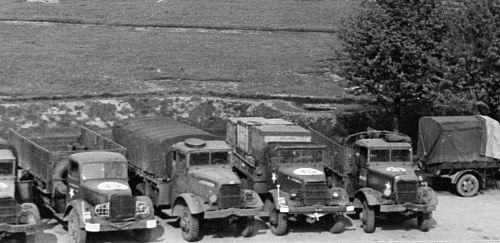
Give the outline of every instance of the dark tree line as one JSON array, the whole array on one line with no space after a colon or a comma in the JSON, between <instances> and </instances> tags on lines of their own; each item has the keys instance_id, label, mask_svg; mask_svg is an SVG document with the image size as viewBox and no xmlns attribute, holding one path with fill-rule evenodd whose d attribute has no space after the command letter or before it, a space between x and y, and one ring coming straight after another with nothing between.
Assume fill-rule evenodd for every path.
<instances>
[{"instance_id":1,"label":"dark tree line","mask_svg":"<svg viewBox=\"0 0 500 243\"><path fill-rule=\"evenodd\" d=\"M415 118L424 115L448 115L481 114L499 118L500 94L500 0L375 0L369 1L365 0L361 5L356 15L345 21L340 35L345 44L346 59L342 64L342 73L354 86L358 86L361 93L372 95L395 119L395 125L401 127L404 121L414 122Z\"/></svg>"}]
</instances>

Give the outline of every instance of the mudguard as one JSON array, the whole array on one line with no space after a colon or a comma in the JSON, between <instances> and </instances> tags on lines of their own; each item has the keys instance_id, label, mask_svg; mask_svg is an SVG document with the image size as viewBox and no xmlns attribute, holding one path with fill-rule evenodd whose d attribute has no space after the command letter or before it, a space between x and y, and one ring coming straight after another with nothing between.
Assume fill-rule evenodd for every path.
<instances>
[{"instance_id":1,"label":"mudguard","mask_svg":"<svg viewBox=\"0 0 500 243\"><path fill-rule=\"evenodd\" d=\"M202 205L203 205L199 197L192 193L183 193L179 195L178 195L176 199L175 200L173 214L175 216L179 216L180 214L178 205L183 201L188 207L191 213L192 214L196 214L203 213L204 211Z\"/></svg>"},{"instance_id":2,"label":"mudguard","mask_svg":"<svg viewBox=\"0 0 500 243\"><path fill-rule=\"evenodd\" d=\"M273 189L269 191L269 192L275 203L276 209L280 209L280 200L279 202L278 197L287 198L287 194L280 190L279 193L277 189ZM285 200L285 206L286 204L286 198Z\"/></svg>"},{"instance_id":3,"label":"mudguard","mask_svg":"<svg viewBox=\"0 0 500 243\"><path fill-rule=\"evenodd\" d=\"M376 205L380 205L379 198L382 198L382 193L371 188L361 188L356 192L355 197L356 199L361 200L364 198L370 206ZM358 201L357 203L355 199L355 207L358 207Z\"/></svg>"},{"instance_id":4,"label":"mudguard","mask_svg":"<svg viewBox=\"0 0 500 243\"><path fill-rule=\"evenodd\" d=\"M70 202L69 203L66 207L65 214L64 212L63 220L68 221L68 217L71 211L73 210L77 213L79 220L79 227L85 228L85 222L83 221L84 217L83 212L85 208L87 212L88 211L92 211L93 207L88 203L84 200L81 199L77 199Z\"/></svg>"},{"instance_id":5,"label":"mudguard","mask_svg":"<svg viewBox=\"0 0 500 243\"><path fill-rule=\"evenodd\" d=\"M475 178L478 178L480 184L481 183L484 187L484 181L481 175L475 170L471 169L467 169L458 172L450 176L451 182L452 184L456 184L459 178L463 175L468 173L473 175L477 177Z\"/></svg>"},{"instance_id":6,"label":"mudguard","mask_svg":"<svg viewBox=\"0 0 500 243\"><path fill-rule=\"evenodd\" d=\"M244 194L248 193L252 193L253 195L252 200L248 202L245 203L245 206L249 208L261 208L263 207L263 203L260 197L255 191L251 190L246 190L246 188L243 192ZM274 199L274 196L273 197Z\"/></svg>"}]
</instances>

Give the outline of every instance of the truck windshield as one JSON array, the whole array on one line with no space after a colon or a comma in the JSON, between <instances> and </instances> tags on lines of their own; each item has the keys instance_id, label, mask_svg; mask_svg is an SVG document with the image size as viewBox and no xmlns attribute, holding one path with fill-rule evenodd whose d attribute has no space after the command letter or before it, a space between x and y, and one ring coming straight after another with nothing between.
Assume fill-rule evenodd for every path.
<instances>
[{"instance_id":1,"label":"truck windshield","mask_svg":"<svg viewBox=\"0 0 500 243\"><path fill-rule=\"evenodd\" d=\"M106 178L109 179L127 179L127 167L126 163L117 162L113 163L91 163L82 165L81 170L81 175L83 180L98 179Z\"/></svg>"},{"instance_id":2,"label":"truck windshield","mask_svg":"<svg viewBox=\"0 0 500 243\"><path fill-rule=\"evenodd\" d=\"M284 150L279 150L279 162L282 163L313 163L322 162L323 154L323 150L317 149L282 149Z\"/></svg>"},{"instance_id":3,"label":"truck windshield","mask_svg":"<svg viewBox=\"0 0 500 243\"><path fill-rule=\"evenodd\" d=\"M213 164L228 164L229 162L229 153L226 151L222 152L217 152L207 153L209 152L190 153L190 166L206 165Z\"/></svg>"},{"instance_id":4,"label":"truck windshield","mask_svg":"<svg viewBox=\"0 0 500 243\"><path fill-rule=\"evenodd\" d=\"M411 151L408 149L394 149L390 150L386 149L382 150L383 149L380 149L376 150L370 150L370 162L410 162L411 160Z\"/></svg>"},{"instance_id":5,"label":"truck windshield","mask_svg":"<svg viewBox=\"0 0 500 243\"><path fill-rule=\"evenodd\" d=\"M13 175L14 174L13 167L14 169L13 163L14 162L0 162L0 175L3 176Z\"/></svg>"}]
</instances>

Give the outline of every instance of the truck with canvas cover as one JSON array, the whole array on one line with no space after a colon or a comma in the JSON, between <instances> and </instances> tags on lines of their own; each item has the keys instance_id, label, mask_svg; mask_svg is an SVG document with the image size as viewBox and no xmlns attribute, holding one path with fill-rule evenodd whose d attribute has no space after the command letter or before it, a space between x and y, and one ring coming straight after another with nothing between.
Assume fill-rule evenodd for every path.
<instances>
[{"instance_id":1,"label":"truck with canvas cover","mask_svg":"<svg viewBox=\"0 0 500 243\"><path fill-rule=\"evenodd\" d=\"M195 241L201 238L201 228L203 220L224 219L224 223L235 223L240 234L246 238L254 234L255 228L255 215L259 215L263 205L262 201L254 191L241 188L240 181L233 171L230 163L232 154L229 146L215 135L189 125L164 117L142 117L127 120L114 126L112 133L114 140L127 148L127 158L129 162L130 184L137 194L149 196L153 201L153 205L167 215L174 218L179 222L183 238L187 241Z\"/></svg>"},{"instance_id":2,"label":"truck with canvas cover","mask_svg":"<svg viewBox=\"0 0 500 243\"><path fill-rule=\"evenodd\" d=\"M432 225L432 211L436 211L437 197L434 191L428 186L423 177L418 175L413 167L411 139L404 135L387 131L370 131L354 134L344 139L343 143L338 143L313 130L313 141L327 146L328 155L333 157L334 164L331 168L331 173L333 184L345 188L361 218L363 228L366 233L371 233L375 231L376 215L384 215L390 219L408 219L416 217L419 229L423 231L429 231Z\"/></svg>"},{"instance_id":3,"label":"truck with canvas cover","mask_svg":"<svg viewBox=\"0 0 500 243\"><path fill-rule=\"evenodd\" d=\"M475 196L481 188L485 186L487 177L492 176L499 172L500 166L500 124L495 120L488 116L452 116L430 117L422 117L419 121L419 132L417 154L420 169L428 175L444 178L449 178L457 194L464 197L468 197Z\"/></svg>"},{"instance_id":4,"label":"truck with canvas cover","mask_svg":"<svg viewBox=\"0 0 500 243\"><path fill-rule=\"evenodd\" d=\"M86 242L88 232L121 231L127 231L138 241L148 241L153 229L157 225L151 200L146 197L133 197L131 190L128 185L127 161L125 157L125 148L105 137L82 126L80 134L76 135L58 135L24 136L14 130L10 130L10 140L18 153L19 167L33 179L35 201L41 208L51 212L54 217L67 226L69 237L71 243L81 243Z\"/></svg>"},{"instance_id":5,"label":"truck with canvas cover","mask_svg":"<svg viewBox=\"0 0 500 243\"><path fill-rule=\"evenodd\" d=\"M228 118L226 139L233 150L233 165L243 184L247 188L255 190L265 202L265 211L263 215L269 216L270 229L274 235L283 235L287 233L289 220L305 218L308 223L323 222L331 233L340 233L345 230L344 219L344 213L354 208L350 204L349 199L344 189L335 187L330 188L327 183L325 173L325 146L311 142L311 132L286 120L280 119L268 119L260 117Z\"/></svg>"},{"instance_id":6,"label":"truck with canvas cover","mask_svg":"<svg viewBox=\"0 0 500 243\"><path fill-rule=\"evenodd\" d=\"M35 243L37 234L42 232L41 219L39 211L36 205L30 202L30 198L32 181L28 180L18 173L16 155L14 148L8 144L6 140L0 138L0 242L6 241L10 238L17 239L25 239L21 242L31 243Z\"/></svg>"}]
</instances>

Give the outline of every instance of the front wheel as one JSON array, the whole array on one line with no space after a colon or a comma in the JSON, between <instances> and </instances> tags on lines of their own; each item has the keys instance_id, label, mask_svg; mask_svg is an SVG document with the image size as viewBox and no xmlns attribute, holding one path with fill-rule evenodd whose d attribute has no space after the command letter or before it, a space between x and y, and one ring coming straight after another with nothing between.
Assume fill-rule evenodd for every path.
<instances>
[{"instance_id":1,"label":"front wheel","mask_svg":"<svg viewBox=\"0 0 500 243\"><path fill-rule=\"evenodd\" d=\"M424 232L428 232L430 230L432 222L432 213L418 213L417 218L417 222L420 230Z\"/></svg>"},{"instance_id":2,"label":"front wheel","mask_svg":"<svg viewBox=\"0 0 500 243\"><path fill-rule=\"evenodd\" d=\"M461 176L457 182L456 186L456 190L457 194L463 197L470 197L474 196L478 193L480 185L478 180L477 177L471 174L466 174Z\"/></svg>"},{"instance_id":3,"label":"front wheel","mask_svg":"<svg viewBox=\"0 0 500 243\"><path fill-rule=\"evenodd\" d=\"M344 232L345 230L345 221L344 223L345 217L342 215L327 215L323 217L327 217L326 220L326 227L328 231L334 234L338 234Z\"/></svg>"},{"instance_id":4,"label":"front wheel","mask_svg":"<svg viewBox=\"0 0 500 243\"><path fill-rule=\"evenodd\" d=\"M255 231L255 219L252 215L252 217L243 217L239 218L236 222L237 229L241 236L245 237L249 237L253 235Z\"/></svg>"},{"instance_id":5,"label":"front wheel","mask_svg":"<svg viewBox=\"0 0 500 243\"><path fill-rule=\"evenodd\" d=\"M192 215L188 207L184 206L182 210L181 216L180 219L180 225L183 237L186 241L191 242L195 241L199 239L201 234L200 225L200 219L197 215Z\"/></svg>"},{"instance_id":6,"label":"front wheel","mask_svg":"<svg viewBox=\"0 0 500 243\"><path fill-rule=\"evenodd\" d=\"M79 218L77 214L74 209L70 212L69 216L68 225L68 231L69 239L71 243L85 243L86 241L87 236L87 232L83 229L79 227Z\"/></svg>"},{"instance_id":7,"label":"front wheel","mask_svg":"<svg viewBox=\"0 0 500 243\"><path fill-rule=\"evenodd\" d=\"M153 230L151 229L133 229L131 233L133 238L139 242L147 242L150 240Z\"/></svg>"},{"instance_id":8,"label":"front wheel","mask_svg":"<svg viewBox=\"0 0 500 243\"><path fill-rule=\"evenodd\" d=\"M368 201L364 201L363 204L362 218L363 228L365 233L373 233L375 230L375 212L372 206L368 205Z\"/></svg>"},{"instance_id":9,"label":"front wheel","mask_svg":"<svg viewBox=\"0 0 500 243\"><path fill-rule=\"evenodd\" d=\"M274 203L271 203L269 210L270 210L269 215L269 220L271 232L275 235L280 236L287 234L288 226L287 214L279 212L278 211Z\"/></svg>"}]
</instances>

